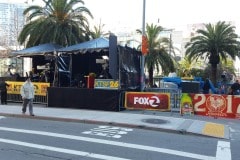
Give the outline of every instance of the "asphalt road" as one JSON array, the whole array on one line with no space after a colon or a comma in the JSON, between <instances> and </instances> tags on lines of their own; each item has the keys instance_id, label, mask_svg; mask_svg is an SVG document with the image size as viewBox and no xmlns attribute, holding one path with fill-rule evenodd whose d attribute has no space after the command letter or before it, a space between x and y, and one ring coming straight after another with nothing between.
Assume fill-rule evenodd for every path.
<instances>
[{"instance_id":1,"label":"asphalt road","mask_svg":"<svg viewBox=\"0 0 240 160\"><path fill-rule=\"evenodd\" d=\"M16 118L0 117L0 151L1 159L10 160L71 160L89 160L98 159L121 160L177 160L193 160L197 159L208 160L238 160L240 156L239 150L240 144L238 139L228 141L222 139L199 136L169 133L149 130L145 130L133 128L127 128L112 126L66 122L51 121L32 119ZM231 145L231 150L225 149L227 145Z\"/></svg>"}]
</instances>

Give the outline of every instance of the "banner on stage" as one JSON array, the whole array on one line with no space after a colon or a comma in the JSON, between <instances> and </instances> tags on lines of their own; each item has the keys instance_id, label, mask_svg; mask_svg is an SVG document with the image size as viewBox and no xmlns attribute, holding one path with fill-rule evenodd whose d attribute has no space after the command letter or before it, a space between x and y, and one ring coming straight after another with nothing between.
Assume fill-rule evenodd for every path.
<instances>
[{"instance_id":1,"label":"banner on stage","mask_svg":"<svg viewBox=\"0 0 240 160\"><path fill-rule=\"evenodd\" d=\"M108 79L95 79L94 88L97 89L118 89L119 87L119 82L118 80Z\"/></svg>"},{"instance_id":2,"label":"banner on stage","mask_svg":"<svg viewBox=\"0 0 240 160\"><path fill-rule=\"evenodd\" d=\"M35 88L35 95L42 96L46 96L47 94L47 88L50 87L50 83L34 82L32 82ZM10 86L7 89L7 93L10 94L20 94L20 89L24 82L23 82L7 81L5 82Z\"/></svg>"}]
</instances>

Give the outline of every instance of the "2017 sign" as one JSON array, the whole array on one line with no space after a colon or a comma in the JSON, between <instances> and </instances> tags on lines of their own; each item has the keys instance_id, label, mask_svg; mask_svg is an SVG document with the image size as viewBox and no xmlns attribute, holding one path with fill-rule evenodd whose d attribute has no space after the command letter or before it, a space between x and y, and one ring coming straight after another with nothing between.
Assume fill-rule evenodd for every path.
<instances>
[{"instance_id":1,"label":"2017 sign","mask_svg":"<svg viewBox=\"0 0 240 160\"><path fill-rule=\"evenodd\" d=\"M217 117L234 118L240 118L240 96L227 95L207 94L191 94L191 95L193 102L194 110L195 114L209 116Z\"/></svg>"}]
</instances>

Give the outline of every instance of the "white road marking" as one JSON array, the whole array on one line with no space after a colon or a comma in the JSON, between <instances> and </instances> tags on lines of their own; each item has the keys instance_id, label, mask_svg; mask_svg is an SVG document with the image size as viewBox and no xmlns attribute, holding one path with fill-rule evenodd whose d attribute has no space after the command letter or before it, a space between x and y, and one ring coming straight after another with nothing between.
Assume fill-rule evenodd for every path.
<instances>
[{"instance_id":1,"label":"white road marking","mask_svg":"<svg viewBox=\"0 0 240 160\"><path fill-rule=\"evenodd\" d=\"M230 142L220 141L218 141L217 148L216 156L216 160L231 160L231 155Z\"/></svg>"},{"instance_id":2,"label":"white road marking","mask_svg":"<svg viewBox=\"0 0 240 160\"><path fill-rule=\"evenodd\" d=\"M100 136L104 136L114 138L119 138L123 137L120 135L126 134L130 131L133 131L133 129L130 129L118 127L104 126L98 126L98 128L89 129L91 130L89 131L85 131L81 133L85 134L94 135Z\"/></svg>"},{"instance_id":3,"label":"white road marking","mask_svg":"<svg viewBox=\"0 0 240 160\"><path fill-rule=\"evenodd\" d=\"M44 150L52 151L57 152L69 154L80 156L89 157L98 159L109 160L129 160L131 159L127 159L116 157L104 155L92 153L90 152L86 152L74 150L67 149L54 147L43 145L36 144L32 143L23 142L19 141L5 139L1 139L0 137L0 142L11 144L23 146L33 148Z\"/></svg>"},{"instance_id":4,"label":"white road marking","mask_svg":"<svg viewBox=\"0 0 240 160\"><path fill-rule=\"evenodd\" d=\"M3 127L0 127L0 130L15 132L22 133L26 133L31 134L48 136L53 137L63 138L67 139L83 141L97 143L110 145L123 147L126 148L130 148L143 150L147 151L163 153L185 157L192 158L200 160L216 160L216 157L208 156L197 154L186 152L169 149L161 148L154 147L141 145L128 143L120 142L118 142L107 140L92 138L71 135L61 134L50 132L39 131L29 130L19 129Z\"/></svg>"}]
</instances>

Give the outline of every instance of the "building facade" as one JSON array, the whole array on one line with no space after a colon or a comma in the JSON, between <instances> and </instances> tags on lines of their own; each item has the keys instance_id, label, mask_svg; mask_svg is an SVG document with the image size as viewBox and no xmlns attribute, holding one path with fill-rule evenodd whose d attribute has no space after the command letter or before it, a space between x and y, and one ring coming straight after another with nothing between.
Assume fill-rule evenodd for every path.
<instances>
[{"instance_id":1,"label":"building facade","mask_svg":"<svg viewBox=\"0 0 240 160\"><path fill-rule=\"evenodd\" d=\"M25 23L25 19L23 15L23 12L24 10L27 6L27 4L23 3L11 3L11 1L0 0L0 45L8 48L11 46L19 46L18 41L17 43L17 38L23 27Z\"/></svg>"}]
</instances>

